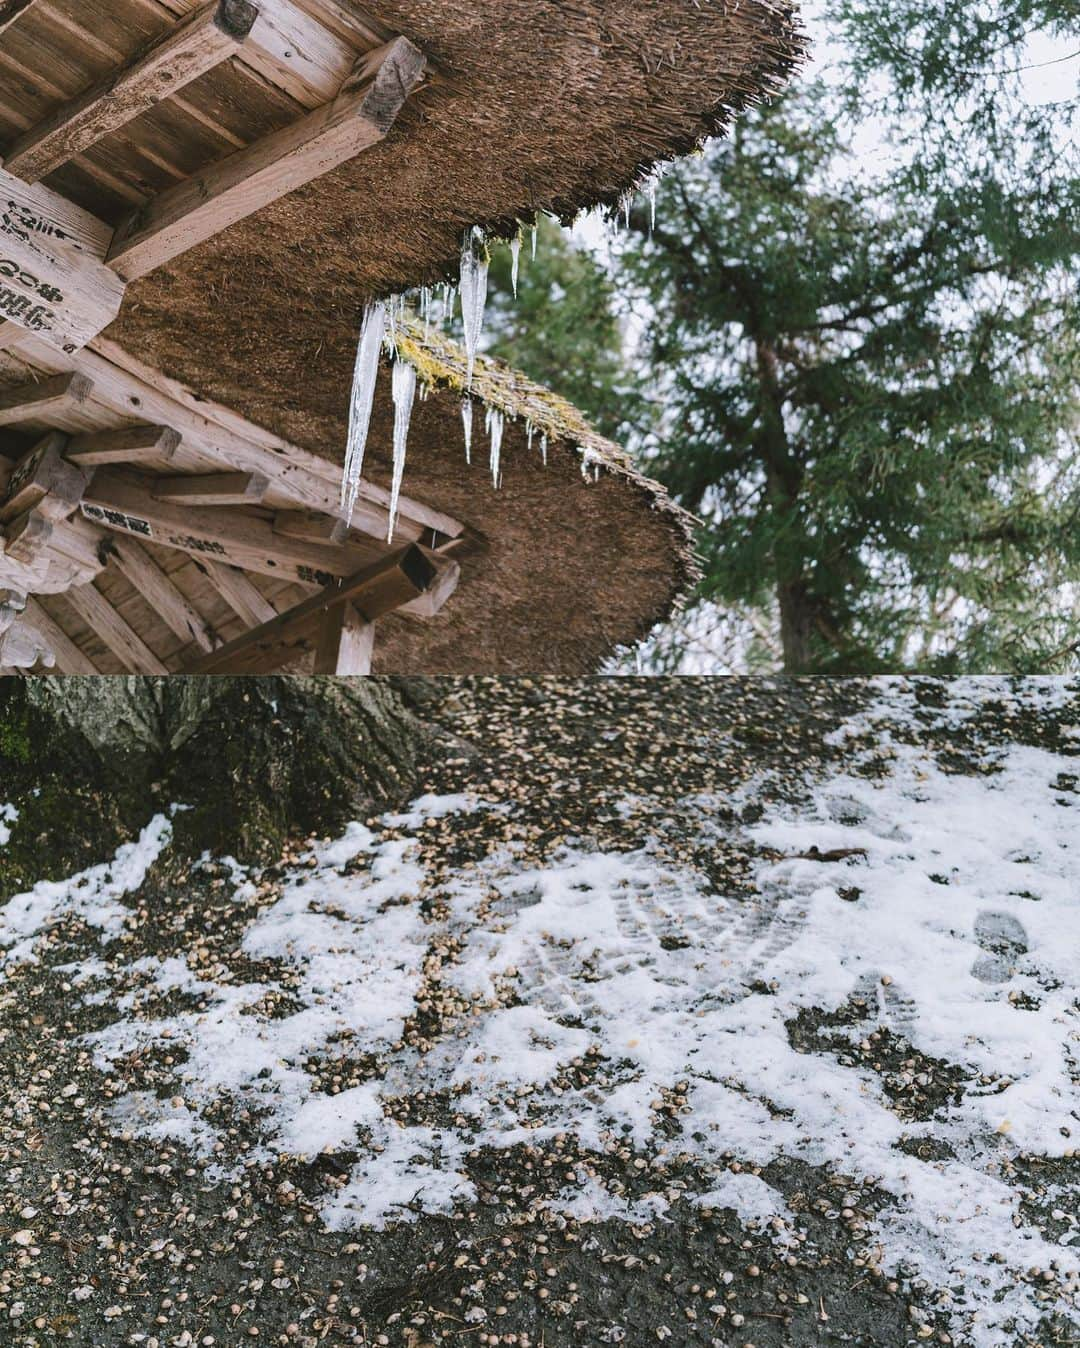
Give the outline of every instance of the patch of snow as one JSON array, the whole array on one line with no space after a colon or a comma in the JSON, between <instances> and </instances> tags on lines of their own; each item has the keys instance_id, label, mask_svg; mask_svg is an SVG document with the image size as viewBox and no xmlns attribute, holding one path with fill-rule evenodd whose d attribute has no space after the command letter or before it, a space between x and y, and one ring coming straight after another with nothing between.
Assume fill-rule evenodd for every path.
<instances>
[{"instance_id":1,"label":"patch of snow","mask_svg":"<svg viewBox=\"0 0 1080 1348\"><path fill-rule=\"evenodd\" d=\"M11 835L11 826L19 819L19 812L13 804L0 804L0 846L6 845Z\"/></svg>"}]
</instances>

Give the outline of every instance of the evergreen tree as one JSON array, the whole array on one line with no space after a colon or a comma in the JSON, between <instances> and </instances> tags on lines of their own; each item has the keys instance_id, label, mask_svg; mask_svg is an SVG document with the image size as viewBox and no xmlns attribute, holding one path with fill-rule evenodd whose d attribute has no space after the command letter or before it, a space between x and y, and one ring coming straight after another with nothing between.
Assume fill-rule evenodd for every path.
<instances>
[{"instance_id":1,"label":"evergreen tree","mask_svg":"<svg viewBox=\"0 0 1080 1348\"><path fill-rule=\"evenodd\" d=\"M640 387L625 357L622 327L617 315L613 279L590 253L578 247L555 221L543 216L539 221L536 256L532 256L531 227L523 231L517 294L513 295L511 249L506 245L496 245L492 251L487 329L491 336L490 351L579 406L599 432L625 444L642 417Z\"/></svg>"},{"instance_id":2,"label":"evergreen tree","mask_svg":"<svg viewBox=\"0 0 1080 1348\"><path fill-rule=\"evenodd\" d=\"M973 8L902 2L883 11L860 0L839 0L834 17L844 44L847 83L805 82L773 106L741 119L732 138L673 170L660 192L659 225L623 250L625 274L648 315L646 352L665 405L650 464L687 506L706 517L704 597L724 607L774 615L786 671L846 673L909 668L1036 671L1078 667L1080 628L1074 588L1080 579L1080 468L1075 455L1080 367L1075 274L1080 242L1075 154L1068 134L1076 105L1030 108L1014 87L1028 25L1051 20L1050 6L1008 3ZM874 156L852 143L876 117Z\"/></svg>"},{"instance_id":3,"label":"evergreen tree","mask_svg":"<svg viewBox=\"0 0 1080 1348\"><path fill-rule=\"evenodd\" d=\"M1033 105L1026 41L1031 32L1062 33L1076 20L1076 4L1035 0L928 6L921 0L872 7L866 0L830 0L825 30L837 44L838 68L828 79L800 79L776 105L740 117L732 137L673 168L661 186L655 231L642 205L610 279L551 227L515 307L496 266L496 351L579 402L606 429L638 445L650 470L706 522L700 540L707 573L699 595L739 628L739 662L748 668L855 674L881 670L1050 671L1080 667L1080 460L1080 307L1074 292L1080 240L1075 101ZM612 304L643 333L637 354L650 401L628 376Z\"/></svg>"}]
</instances>

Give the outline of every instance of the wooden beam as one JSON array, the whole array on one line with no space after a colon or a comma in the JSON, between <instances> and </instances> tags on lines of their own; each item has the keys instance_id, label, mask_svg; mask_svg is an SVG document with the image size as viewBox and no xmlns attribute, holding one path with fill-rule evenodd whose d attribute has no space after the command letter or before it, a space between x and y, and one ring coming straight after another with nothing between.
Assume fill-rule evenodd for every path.
<instances>
[{"instance_id":1,"label":"wooden beam","mask_svg":"<svg viewBox=\"0 0 1080 1348\"><path fill-rule=\"evenodd\" d=\"M69 675L94 675L100 672L97 667L75 642L71 640L59 625L36 599L30 598L22 620L33 627L41 636L52 652L56 662L54 672Z\"/></svg>"},{"instance_id":2,"label":"wooden beam","mask_svg":"<svg viewBox=\"0 0 1080 1348\"><path fill-rule=\"evenodd\" d=\"M91 584L66 591L63 597L86 625L90 627L128 670L137 674L167 674L168 669L149 648L112 606L102 593Z\"/></svg>"},{"instance_id":3,"label":"wooden beam","mask_svg":"<svg viewBox=\"0 0 1080 1348\"><path fill-rule=\"evenodd\" d=\"M265 206L344 163L385 137L425 69L425 56L406 38L399 38L362 60L337 99L224 159L195 177L180 183L148 202L118 228L106 260L127 282L142 277Z\"/></svg>"},{"instance_id":4,"label":"wooden beam","mask_svg":"<svg viewBox=\"0 0 1080 1348\"><path fill-rule=\"evenodd\" d=\"M0 523L4 523L34 507L45 520L60 520L73 513L82 499L89 479L80 469L64 460L63 453L67 440L63 434L51 432L45 436L19 461L7 481L4 498L0 503Z\"/></svg>"},{"instance_id":5,"label":"wooden beam","mask_svg":"<svg viewBox=\"0 0 1080 1348\"><path fill-rule=\"evenodd\" d=\"M159 501L193 506L255 505L263 501L269 486L268 479L258 474L222 473L199 476L180 476L156 480L153 487L154 498Z\"/></svg>"},{"instance_id":6,"label":"wooden beam","mask_svg":"<svg viewBox=\"0 0 1080 1348\"><path fill-rule=\"evenodd\" d=\"M242 571L228 565L217 563L205 558L196 558L195 563L229 606L247 627L253 628L270 621L277 616L277 611Z\"/></svg>"},{"instance_id":7,"label":"wooden beam","mask_svg":"<svg viewBox=\"0 0 1080 1348\"><path fill-rule=\"evenodd\" d=\"M69 441L65 454L68 461L84 467L95 467L113 464L138 463L148 460L170 460L183 439L180 433L170 427L157 425L127 427L115 430L96 431L74 436Z\"/></svg>"},{"instance_id":8,"label":"wooden beam","mask_svg":"<svg viewBox=\"0 0 1080 1348\"><path fill-rule=\"evenodd\" d=\"M0 36L38 2L36 0L0 0Z\"/></svg>"},{"instance_id":9,"label":"wooden beam","mask_svg":"<svg viewBox=\"0 0 1080 1348\"><path fill-rule=\"evenodd\" d=\"M207 653L220 644L214 632L200 614L166 574L136 540L113 534L105 545L106 554L166 625L185 642L194 643Z\"/></svg>"},{"instance_id":10,"label":"wooden beam","mask_svg":"<svg viewBox=\"0 0 1080 1348\"><path fill-rule=\"evenodd\" d=\"M258 9L248 0L214 0L178 28L142 51L125 69L113 72L36 124L15 141L4 161L8 171L29 182L38 181L238 52L258 17Z\"/></svg>"},{"instance_id":11,"label":"wooden beam","mask_svg":"<svg viewBox=\"0 0 1080 1348\"><path fill-rule=\"evenodd\" d=\"M93 403L127 419L135 406L146 419L174 427L184 438L176 456L205 468L207 461L240 471L259 472L271 480L271 497L339 518L344 513L340 502L340 467L319 455L279 437L227 407L203 397L144 362L104 336L95 339L92 346L72 354L59 352L28 332L20 344L19 358L51 374L77 369L94 381ZM402 493L399 512L399 528L406 517L418 526L418 539L426 527L454 538L465 528L464 522ZM390 490L365 480L360 483L360 498L376 508L371 526L359 510L353 520L354 527L384 541L386 536Z\"/></svg>"},{"instance_id":12,"label":"wooden beam","mask_svg":"<svg viewBox=\"0 0 1080 1348\"><path fill-rule=\"evenodd\" d=\"M188 672L226 674L271 672L315 651L324 615L336 606L351 603L367 624L399 608L425 591L434 578L434 569L422 550L414 544L392 553L358 572L339 585L331 586L195 663Z\"/></svg>"},{"instance_id":13,"label":"wooden beam","mask_svg":"<svg viewBox=\"0 0 1080 1348\"><path fill-rule=\"evenodd\" d=\"M350 602L334 606L324 614L320 626L313 670L314 675L366 676L371 674L375 626L360 615Z\"/></svg>"},{"instance_id":14,"label":"wooden beam","mask_svg":"<svg viewBox=\"0 0 1080 1348\"><path fill-rule=\"evenodd\" d=\"M153 479L117 467L97 470L86 492L82 507L83 515L104 528L131 534L144 540L285 581L324 584L334 577L346 577L362 566L387 553L384 545L355 541L345 546L328 546L275 536L270 521L235 509L194 509L160 501L153 496Z\"/></svg>"},{"instance_id":15,"label":"wooden beam","mask_svg":"<svg viewBox=\"0 0 1080 1348\"><path fill-rule=\"evenodd\" d=\"M25 422L50 421L56 413L86 401L93 387L92 381L81 373L71 372L15 387L0 388L0 426L18 425Z\"/></svg>"},{"instance_id":16,"label":"wooden beam","mask_svg":"<svg viewBox=\"0 0 1080 1348\"><path fill-rule=\"evenodd\" d=\"M27 185L0 167L0 321L12 321L62 351L74 352L103 330L118 314L126 287L124 281L85 247L86 222L95 220L54 194ZM77 222L78 235L71 229L71 221Z\"/></svg>"},{"instance_id":17,"label":"wooden beam","mask_svg":"<svg viewBox=\"0 0 1080 1348\"><path fill-rule=\"evenodd\" d=\"M343 520L326 515L295 511L280 511L275 514L272 527L275 533L286 537L310 541L338 544L345 542L350 530ZM411 538L407 541L417 541Z\"/></svg>"}]
</instances>

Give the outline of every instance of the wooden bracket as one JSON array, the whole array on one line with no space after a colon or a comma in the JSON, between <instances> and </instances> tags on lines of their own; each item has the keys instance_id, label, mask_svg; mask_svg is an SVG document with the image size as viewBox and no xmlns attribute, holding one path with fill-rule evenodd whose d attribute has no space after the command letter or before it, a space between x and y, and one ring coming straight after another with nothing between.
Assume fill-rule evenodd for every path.
<instances>
[{"instance_id":1,"label":"wooden bracket","mask_svg":"<svg viewBox=\"0 0 1080 1348\"><path fill-rule=\"evenodd\" d=\"M16 466L7 482L5 499L0 504L0 523L4 523L33 508L47 521L63 519L75 511L81 501L89 480L86 474L62 458L68 439L60 433L52 432L41 439Z\"/></svg>"},{"instance_id":2,"label":"wooden bracket","mask_svg":"<svg viewBox=\"0 0 1080 1348\"><path fill-rule=\"evenodd\" d=\"M56 415L85 402L93 387L92 381L80 373L71 372L20 386L0 389L0 426L18 425L52 421Z\"/></svg>"},{"instance_id":3,"label":"wooden bracket","mask_svg":"<svg viewBox=\"0 0 1080 1348\"><path fill-rule=\"evenodd\" d=\"M350 603L367 624L423 594L435 578L435 569L421 549L411 544L388 555L342 582L329 587L193 664L188 672L220 674L262 673L279 669L316 650L325 615L335 608Z\"/></svg>"}]
</instances>

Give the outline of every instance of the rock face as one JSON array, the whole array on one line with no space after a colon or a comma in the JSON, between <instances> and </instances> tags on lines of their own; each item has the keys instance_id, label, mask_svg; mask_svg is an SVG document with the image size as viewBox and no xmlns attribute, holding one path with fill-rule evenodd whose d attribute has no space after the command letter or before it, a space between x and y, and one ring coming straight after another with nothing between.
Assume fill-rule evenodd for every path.
<instances>
[{"instance_id":1,"label":"rock face","mask_svg":"<svg viewBox=\"0 0 1080 1348\"><path fill-rule=\"evenodd\" d=\"M15 883L33 877L97 855L145 823L151 809L176 803L188 807L176 817L177 837L194 850L226 850L245 860L270 860L284 836L330 828L343 819L405 796L415 783L418 753L433 737L420 714L428 686L416 681L277 678L50 678L0 681L0 801L14 804L24 816L22 856L14 843L0 858L0 882ZM29 837L48 843L27 853Z\"/></svg>"}]
</instances>

